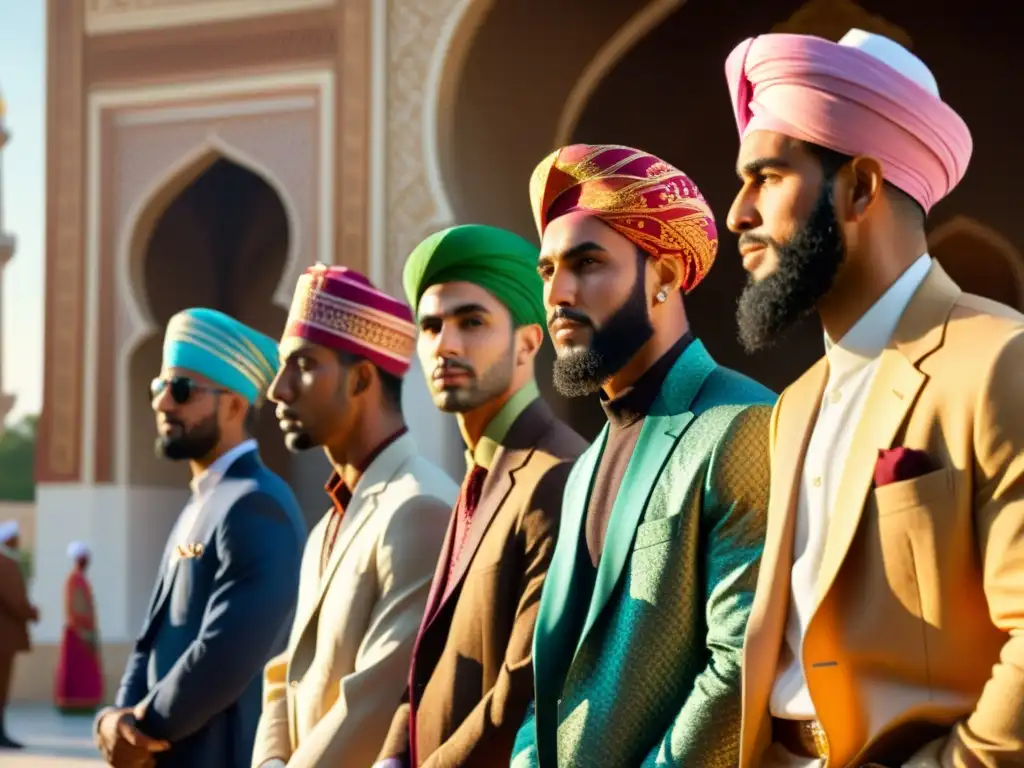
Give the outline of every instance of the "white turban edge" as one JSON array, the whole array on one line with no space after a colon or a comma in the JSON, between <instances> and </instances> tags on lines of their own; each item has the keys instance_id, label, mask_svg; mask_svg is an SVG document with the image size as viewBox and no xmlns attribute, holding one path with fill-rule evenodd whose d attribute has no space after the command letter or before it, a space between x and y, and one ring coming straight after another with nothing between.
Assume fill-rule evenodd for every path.
<instances>
[{"instance_id":1,"label":"white turban edge","mask_svg":"<svg viewBox=\"0 0 1024 768\"><path fill-rule=\"evenodd\" d=\"M76 561L81 558L90 556L91 553L89 547L84 543L77 541L73 541L69 543L67 550L67 554L69 558Z\"/></svg>"},{"instance_id":2,"label":"white turban edge","mask_svg":"<svg viewBox=\"0 0 1024 768\"><path fill-rule=\"evenodd\" d=\"M5 543L19 534L20 528L18 522L14 520L9 520L0 525L0 543Z\"/></svg>"}]
</instances>

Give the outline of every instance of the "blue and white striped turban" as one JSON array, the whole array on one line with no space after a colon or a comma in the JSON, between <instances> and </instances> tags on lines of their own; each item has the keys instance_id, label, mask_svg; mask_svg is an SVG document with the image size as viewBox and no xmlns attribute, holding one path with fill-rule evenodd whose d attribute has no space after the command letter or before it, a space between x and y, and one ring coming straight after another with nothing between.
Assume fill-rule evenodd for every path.
<instances>
[{"instance_id":1,"label":"blue and white striped turban","mask_svg":"<svg viewBox=\"0 0 1024 768\"><path fill-rule=\"evenodd\" d=\"M167 326L163 349L163 368L179 367L190 370L246 398L250 404L259 403L278 370L278 342L219 311L203 308L192 308L180 312L172 317Z\"/></svg>"}]
</instances>

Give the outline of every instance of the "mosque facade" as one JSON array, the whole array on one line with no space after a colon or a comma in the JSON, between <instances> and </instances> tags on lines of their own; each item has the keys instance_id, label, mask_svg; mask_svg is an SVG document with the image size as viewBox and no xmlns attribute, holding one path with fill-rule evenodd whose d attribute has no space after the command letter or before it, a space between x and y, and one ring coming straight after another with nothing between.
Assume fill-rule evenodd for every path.
<instances>
[{"instance_id":1,"label":"mosque facade","mask_svg":"<svg viewBox=\"0 0 1024 768\"><path fill-rule=\"evenodd\" d=\"M366 273L377 286L400 297L403 259L424 236L454 223L487 222L535 239L526 188L532 166L557 146L578 141L631 144L664 157L694 178L719 218L720 258L708 279L687 301L692 322L716 358L780 390L821 353L821 333L810 322L775 352L746 358L735 341L733 309L744 276L724 219L737 185L732 170L737 141L722 68L726 54L743 37L778 28L837 38L854 26L889 35L910 46L933 68L945 96L975 130L977 168L932 217L931 250L967 288L1024 306L1023 240L1015 208L991 181L1005 175L1021 178L993 146L1011 146L1009 129L988 116L992 91L1013 92L1013 82L987 56L959 57L950 52L986 14L975 4L940 22L908 0L823 0L747 3L740 0L207 0L50 0L48 18L47 224L44 401L39 440L34 596L43 611L30 668L48 681L59 637L68 540L88 541L110 693L140 625L166 537L188 494L184 468L156 459L147 384L159 369L163 325L187 305L216 307L274 337L280 334L297 276L314 262L343 264ZM406 384L406 413L421 450L461 477L459 435L452 419L435 412L416 368ZM326 506L320 489L328 471L320 455L288 456L267 407L260 428L264 458L291 481L312 520ZM550 392L549 347L539 377L557 410L590 437L602 418L595 402L564 402ZM11 252L0 225L0 269Z\"/></svg>"}]
</instances>

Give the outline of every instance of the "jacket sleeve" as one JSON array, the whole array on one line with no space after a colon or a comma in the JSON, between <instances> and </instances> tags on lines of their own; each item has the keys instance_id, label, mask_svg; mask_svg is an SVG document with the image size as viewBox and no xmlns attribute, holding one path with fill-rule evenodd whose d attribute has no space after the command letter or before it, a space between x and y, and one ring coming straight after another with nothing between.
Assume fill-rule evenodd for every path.
<instances>
[{"instance_id":1,"label":"jacket sleeve","mask_svg":"<svg viewBox=\"0 0 1024 768\"><path fill-rule=\"evenodd\" d=\"M258 490L239 498L218 527L215 537L219 565L198 635L161 680L152 688L141 702L144 714L138 725L141 731L151 737L177 742L195 732L238 698L266 663L291 616L298 587L301 544L293 521L275 498Z\"/></svg>"},{"instance_id":2,"label":"jacket sleeve","mask_svg":"<svg viewBox=\"0 0 1024 768\"><path fill-rule=\"evenodd\" d=\"M974 446L975 457L974 478L975 485L974 522L982 564L983 585L992 623L1008 635L999 658L970 716L954 726L944 744L939 745L939 765L946 768L982 765L1000 768L1018 764L1024 749L1024 609L1024 400L1021 396L1021 373L1024 369L1024 332L1019 332L1009 340L985 377L975 407Z\"/></svg>"},{"instance_id":3,"label":"jacket sleeve","mask_svg":"<svg viewBox=\"0 0 1024 768\"><path fill-rule=\"evenodd\" d=\"M369 619L368 627L357 652L354 671L340 680L337 701L301 742L288 763L289 768L315 768L338 765L369 766L375 762L407 683L410 662L451 511L450 505L436 498L419 496L405 503L392 515L377 543L376 568L378 599Z\"/></svg>"},{"instance_id":4,"label":"jacket sleeve","mask_svg":"<svg viewBox=\"0 0 1024 768\"><path fill-rule=\"evenodd\" d=\"M423 768L439 768L452 765L477 765L474 754L478 746L484 745L491 755L505 745L503 752L511 755L517 734L533 696L532 647L542 588L554 552L564 489L572 463L565 461L549 469L539 481L521 518L518 534L522 567L519 598L502 667L492 688L484 693L481 700L447 740L423 764Z\"/></svg>"},{"instance_id":5,"label":"jacket sleeve","mask_svg":"<svg viewBox=\"0 0 1024 768\"><path fill-rule=\"evenodd\" d=\"M276 758L286 762L291 755L290 732L286 692L289 652L287 651L271 659L265 666L263 678L263 706L257 728L252 758L252 767L257 768L270 759Z\"/></svg>"},{"instance_id":6,"label":"jacket sleeve","mask_svg":"<svg viewBox=\"0 0 1024 768\"><path fill-rule=\"evenodd\" d=\"M766 529L769 482L769 426L771 410L769 406L751 406L738 413L714 449L706 480L701 523L704 559L708 663L695 679L693 688L668 731L649 753L642 766L690 765L708 768L731 768L738 763L741 708L741 661L746 625L755 590Z\"/></svg>"},{"instance_id":7,"label":"jacket sleeve","mask_svg":"<svg viewBox=\"0 0 1024 768\"><path fill-rule=\"evenodd\" d=\"M9 561L4 564L4 570L9 572L0 583L0 611L20 622L29 622L33 615L33 608L29 600L21 570L17 562L0 554L0 558Z\"/></svg>"}]
</instances>

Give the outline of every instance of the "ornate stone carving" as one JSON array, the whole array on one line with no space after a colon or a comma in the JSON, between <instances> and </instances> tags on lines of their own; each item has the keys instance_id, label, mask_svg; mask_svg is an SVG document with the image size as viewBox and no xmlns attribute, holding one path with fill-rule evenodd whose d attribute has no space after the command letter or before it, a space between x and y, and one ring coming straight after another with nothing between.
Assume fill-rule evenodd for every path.
<instances>
[{"instance_id":1,"label":"ornate stone carving","mask_svg":"<svg viewBox=\"0 0 1024 768\"><path fill-rule=\"evenodd\" d=\"M796 11L789 19L774 26L771 31L775 33L786 33L812 35L837 41L852 28L857 28L892 39L908 49L912 49L913 41L908 32L879 15L871 13L852 0L810 0Z\"/></svg>"},{"instance_id":2,"label":"ornate stone carving","mask_svg":"<svg viewBox=\"0 0 1024 768\"><path fill-rule=\"evenodd\" d=\"M386 192L387 228L385 257L386 269L386 290L397 296L402 296L401 281L402 266L407 255L426 234L425 230L436 218L436 202L429 183L423 121L431 60L448 17L460 6L459 0L391 0L388 11L388 56L386 166Z\"/></svg>"},{"instance_id":3,"label":"ornate stone carving","mask_svg":"<svg viewBox=\"0 0 1024 768\"><path fill-rule=\"evenodd\" d=\"M50 60L56 71L55 93L51 95L55 110L54 131L48 150L48 162L54 165L53 177L55 181L47 217L54 240L47 244L49 267L47 277L48 304L46 317L49 346L45 368L47 379L43 443L46 447L45 460L38 474L41 481L73 481L78 480L81 426L82 342L84 281L82 227L84 219L83 185L84 181L84 95L82 61L81 11L70 4L61 24L52 22Z\"/></svg>"}]
</instances>

